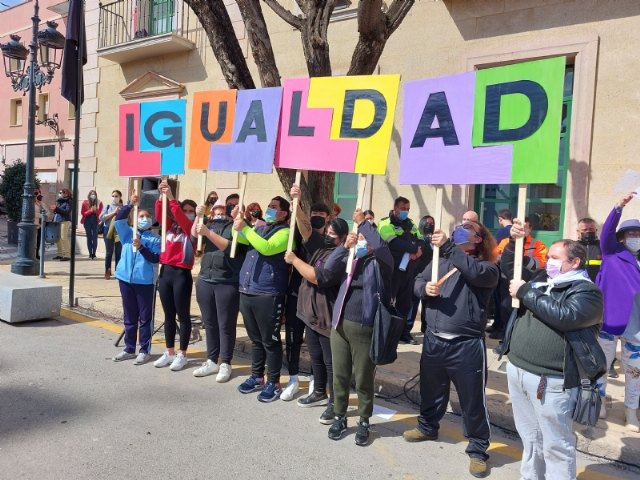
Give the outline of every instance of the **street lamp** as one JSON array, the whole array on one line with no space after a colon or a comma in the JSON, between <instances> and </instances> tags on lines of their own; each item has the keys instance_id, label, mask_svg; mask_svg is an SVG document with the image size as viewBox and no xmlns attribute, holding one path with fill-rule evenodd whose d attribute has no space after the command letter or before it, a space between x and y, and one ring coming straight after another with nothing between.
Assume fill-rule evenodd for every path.
<instances>
[{"instance_id":1,"label":"street lamp","mask_svg":"<svg viewBox=\"0 0 640 480\"><path fill-rule=\"evenodd\" d=\"M24 275L36 275L38 271L38 264L35 259L36 229L34 222L34 161L36 110L36 101L35 92L36 88L40 91L44 85L51 83L56 69L60 68L65 39L63 35L57 31L57 22L48 21L46 30L38 32L40 22L38 0L35 0L32 21L32 39L28 49L19 42L20 36L11 34L9 43L0 45L3 57L5 73L11 80L13 91L29 92L27 145L26 160L26 174L23 192L23 198L21 220L19 224L18 257L11 267L13 273ZM40 52L40 65L37 60L38 48ZM26 66L28 53L30 57L28 66Z\"/></svg>"}]
</instances>

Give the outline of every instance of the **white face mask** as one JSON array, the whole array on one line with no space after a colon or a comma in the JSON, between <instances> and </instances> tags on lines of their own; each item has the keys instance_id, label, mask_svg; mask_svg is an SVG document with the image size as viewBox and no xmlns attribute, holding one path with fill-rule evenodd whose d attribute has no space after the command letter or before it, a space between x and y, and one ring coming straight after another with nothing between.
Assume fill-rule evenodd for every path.
<instances>
[{"instance_id":1,"label":"white face mask","mask_svg":"<svg viewBox=\"0 0 640 480\"><path fill-rule=\"evenodd\" d=\"M640 238L634 237L630 237L625 240L625 245L628 250L635 255L640 251Z\"/></svg>"}]
</instances>

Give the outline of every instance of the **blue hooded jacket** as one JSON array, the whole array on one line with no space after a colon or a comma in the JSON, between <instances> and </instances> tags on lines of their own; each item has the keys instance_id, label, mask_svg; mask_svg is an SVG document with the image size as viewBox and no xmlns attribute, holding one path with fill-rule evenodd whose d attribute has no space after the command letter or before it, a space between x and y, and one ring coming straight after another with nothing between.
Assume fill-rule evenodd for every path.
<instances>
[{"instance_id":1,"label":"blue hooded jacket","mask_svg":"<svg viewBox=\"0 0 640 480\"><path fill-rule=\"evenodd\" d=\"M132 245L133 237L133 229L127 224L127 219L131 206L128 205L121 208L116 218L115 227L123 247L121 257L116 269L115 276L118 280L133 284L139 284L146 285L153 284L155 280L156 266L159 260L160 249L160 236L150 231L139 231L139 238L141 242L141 247L135 252Z\"/></svg>"}]
</instances>

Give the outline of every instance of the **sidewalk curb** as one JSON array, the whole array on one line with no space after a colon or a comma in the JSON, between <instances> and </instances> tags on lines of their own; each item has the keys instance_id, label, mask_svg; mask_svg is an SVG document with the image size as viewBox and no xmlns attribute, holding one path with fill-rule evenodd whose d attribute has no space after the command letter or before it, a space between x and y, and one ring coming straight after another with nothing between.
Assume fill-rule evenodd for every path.
<instances>
[{"instance_id":1,"label":"sidewalk curb","mask_svg":"<svg viewBox=\"0 0 640 480\"><path fill-rule=\"evenodd\" d=\"M607 428L601 428L601 421L598 427L573 426L577 439L577 449L582 452L608 461L621 462L640 469L640 437L630 432L621 441L626 444L621 446L607 437ZM393 365L377 367L375 381L375 393L385 399L393 400L404 396L418 408L420 399L419 392L419 384L412 387L413 381L405 393L406 384L416 377L399 376L399 372L393 370ZM511 406L508 397L504 392L486 387L487 406L491 423L496 427L515 433L515 428ZM62 306L60 315L73 321L90 323L118 334L122 330L121 322L105 313L92 310L82 306L73 308ZM235 344L235 352L250 356L252 344L250 340L246 338L244 329L239 328L242 332ZM302 373L311 372L311 365L307 350L303 345L300 361L300 369ZM455 388L451 388L450 407L457 416L461 414L459 402ZM489 370L488 384L493 380L498 381L498 377L504 373ZM419 365L416 365L415 374L419 372ZM286 364L283 368L286 372Z\"/></svg>"}]
</instances>

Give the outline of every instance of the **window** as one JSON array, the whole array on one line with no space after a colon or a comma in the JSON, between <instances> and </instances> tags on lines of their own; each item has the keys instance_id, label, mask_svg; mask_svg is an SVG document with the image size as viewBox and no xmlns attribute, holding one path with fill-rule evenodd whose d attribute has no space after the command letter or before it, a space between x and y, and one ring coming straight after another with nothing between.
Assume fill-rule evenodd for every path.
<instances>
[{"instance_id":1,"label":"window","mask_svg":"<svg viewBox=\"0 0 640 480\"><path fill-rule=\"evenodd\" d=\"M339 217L345 219L351 226L352 222L352 215L357 203L359 174L351 173L335 173L334 196L334 202L338 204L342 210Z\"/></svg>"},{"instance_id":2,"label":"window","mask_svg":"<svg viewBox=\"0 0 640 480\"><path fill-rule=\"evenodd\" d=\"M150 29L151 35L159 35L171 32L173 29L173 24L175 12L174 0L151 0Z\"/></svg>"},{"instance_id":3,"label":"window","mask_svg":"<svg viewBox=\"0 0 640 480\"><path fill-rule=\"evenodd\" d=\"M22 108L22 98L10 99L10 113L9 126L22 126L22 119L23 115Z\"/></svg>"},{"instance_id":4,"label":"window","mask_svg":"<svg viewBox=\"0 0 640 480\"><path fill-rule=\"evenodd\" d=\"M55 145L36 145L34 148L34 157L38 158L45 157L54 157L55 155Z\"/></svg>"},{"instance_id":5,"label":"window","mask_svg":"<svg viewBox=\"0 0 640 480\"><path fill-rule=\"evenodd\" d=\"M534 237L548 245L562 238L565 212L567 174L569 161L569 143L571 127L571 114L573 98L574 66L566 66L563 99L563 105L558 166L558 177L555 184L534 184L529 186L527 193L527 202L526 215L531 219ZM475 200L474 205L479 208L481 221L494 233L499 227L497 220L497 211L507 207L515 216L517 211L517 205L518 185L477 185L475 192Z\"/></svg>"},{"instance_id":6,"label":"window","mask_svg":"<svg viewBox=\"0 0 640 480\"><path fill-rule=\"evenodd\" d=\"M48 93L40 93L38 96L37 121L42 122L49 117L49 97Z\"/></svg>"}]
</instances>

